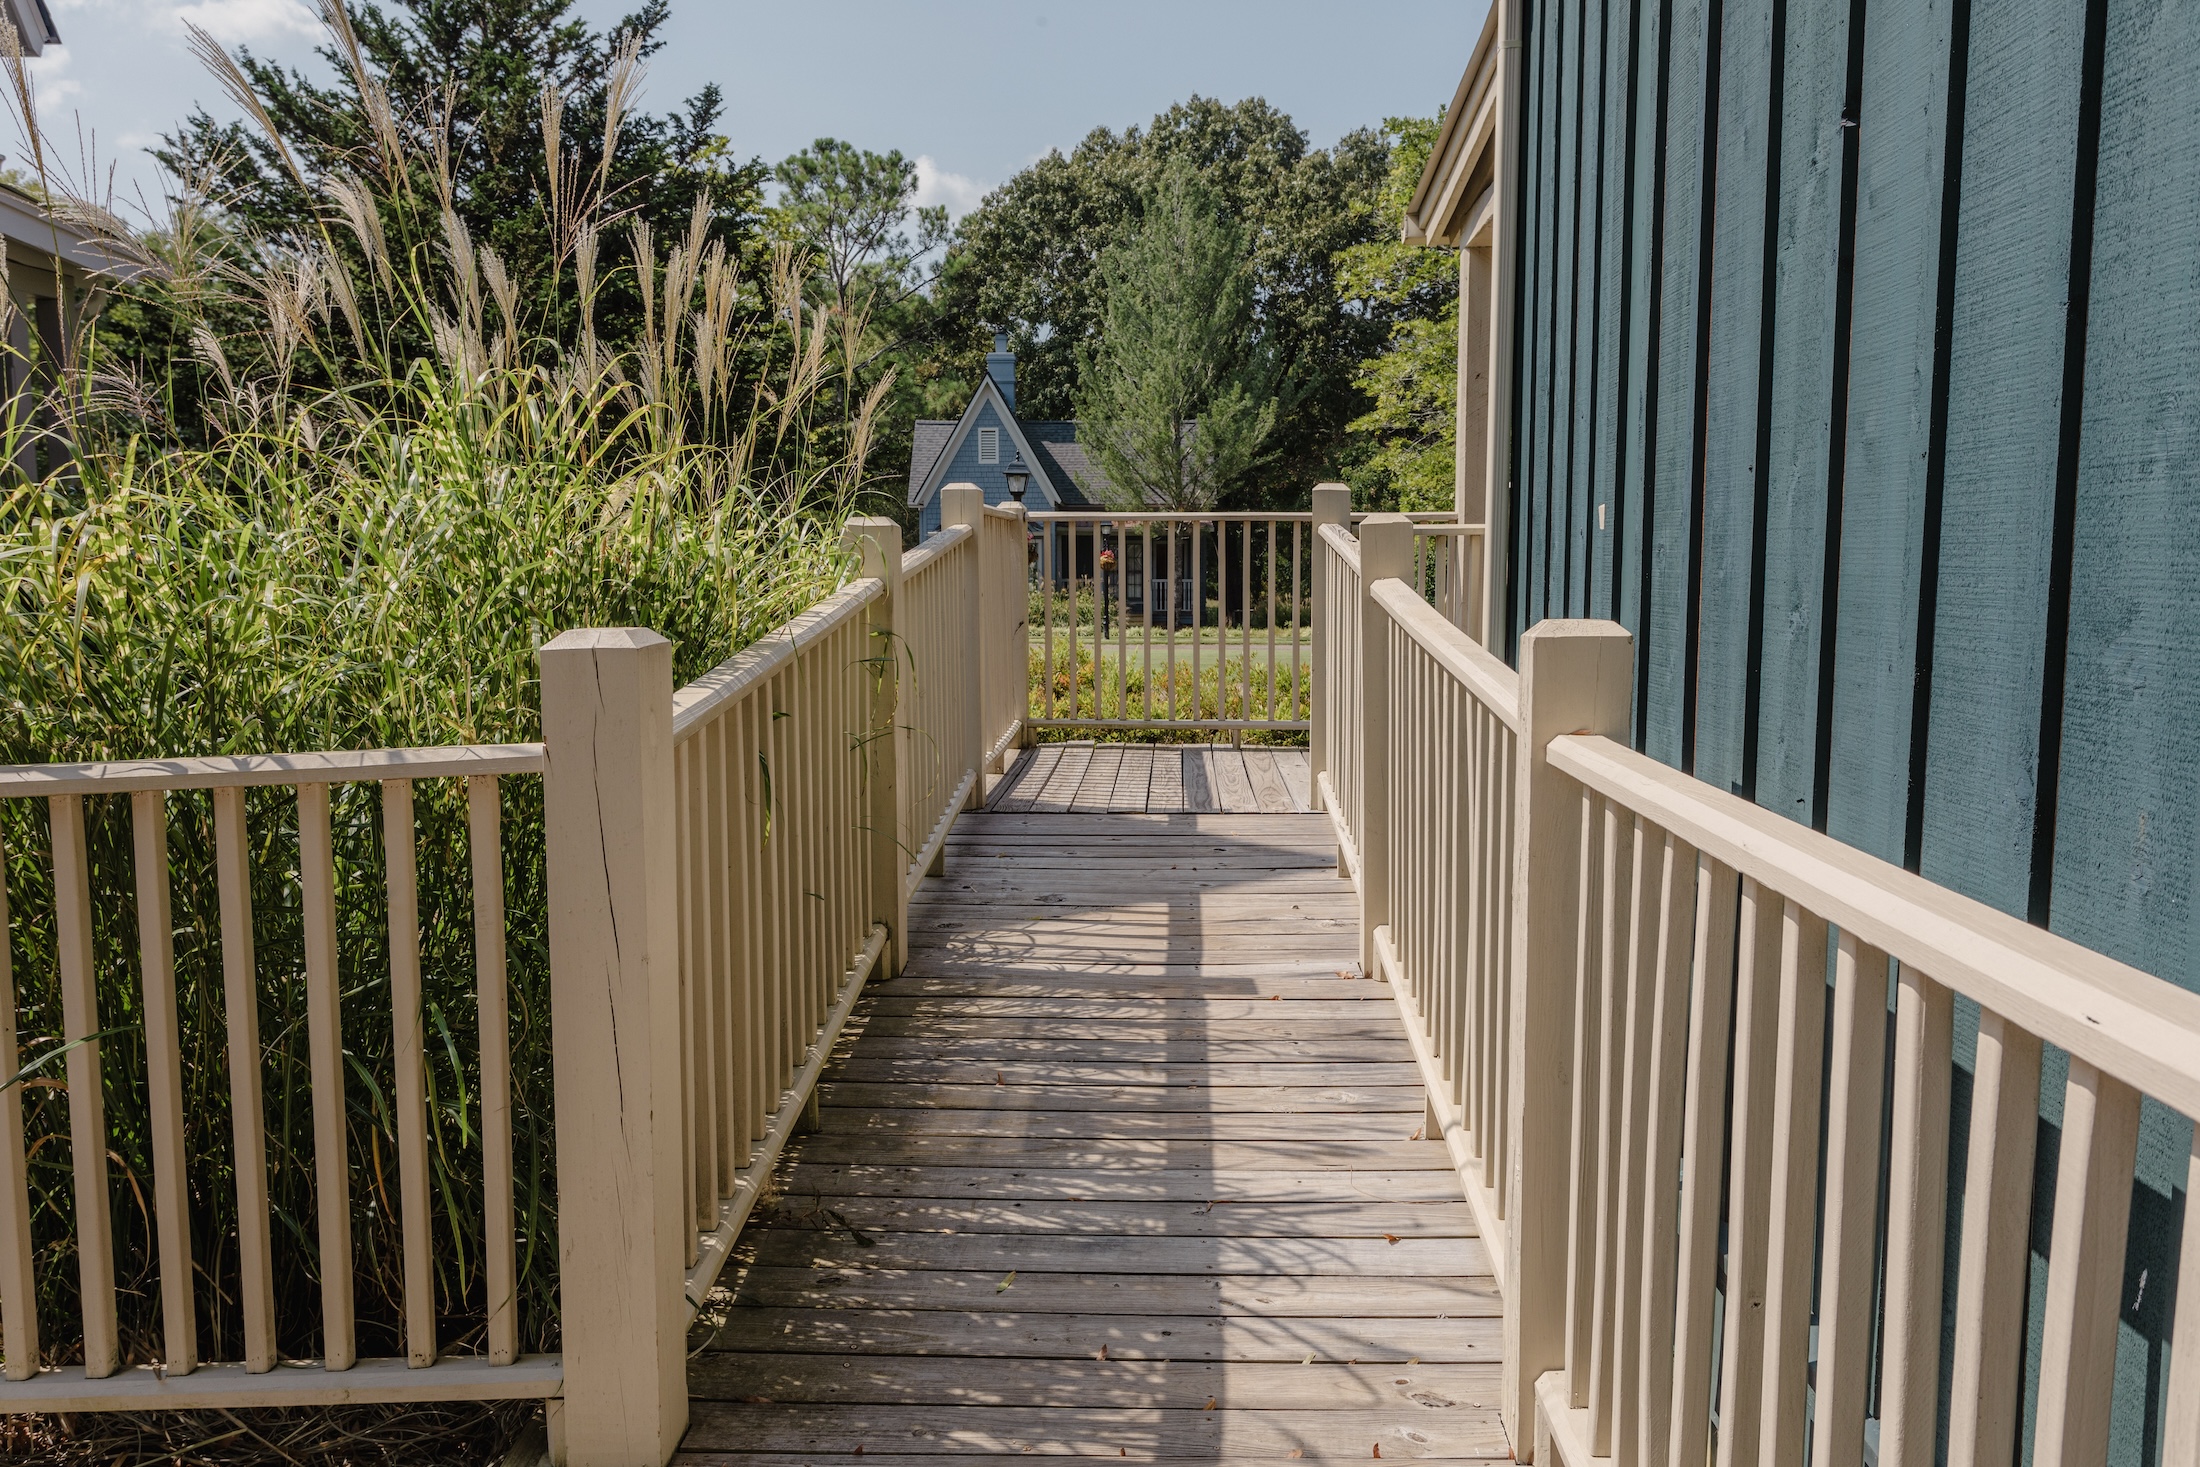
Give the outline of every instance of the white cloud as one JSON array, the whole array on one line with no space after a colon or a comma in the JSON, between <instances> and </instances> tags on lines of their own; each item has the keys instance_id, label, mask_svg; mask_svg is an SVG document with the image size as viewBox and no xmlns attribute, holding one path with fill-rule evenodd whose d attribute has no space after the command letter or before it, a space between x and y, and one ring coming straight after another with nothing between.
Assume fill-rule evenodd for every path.
<instances>
[{"instance_id":1,"label":"white cloud","mask_svg":"<svg viewBox=\"0 0 2200 1467\"><path fill-rule=\"evenodd\" d=\"M284 36L318 36L321 30L319 20L298 0L199 0L193 4L160 7L169 11L175 23L194 23L225 44L261 42Z\"/></svg>"},{"instance_id":2,"label":"white cloud","mask_svg":"<svg viewBox=\"0 0 2200 1467\"><path fill-rule=\"evenodd\" d=\"M48 48L41 56L25 58L27 67L34 81L37 97L42 110L82 96L84 89L82 81L71 74L71 56L66 47Z\"/></svg>"},{"instance_id":3,"label":"white cloud","mask_svg":"<svg viewBox=\"0 0 2200 1467\"><path fill-rule=\"evenodd\" d=\"M989 190L987 185L970 177L945 171L930 155L919 155L915 161L917 185L913 201L920 206L945 205L951 220L957 220L975 209Z\"/></svg>"},{"instance_id":4,"label":"white cloud","mask_svg":"<svg viewBox=\"0 0 2200 1467\"><path fill-rule=\"evenodd\" d=\"M189 4L166 0L49 0L65 40L110 39L131 33L181 37L185 23L197 24L225 44L263 43L288 38L319 38L321 25L307 0L189 0Z\"/></svg>"}]
</instances>

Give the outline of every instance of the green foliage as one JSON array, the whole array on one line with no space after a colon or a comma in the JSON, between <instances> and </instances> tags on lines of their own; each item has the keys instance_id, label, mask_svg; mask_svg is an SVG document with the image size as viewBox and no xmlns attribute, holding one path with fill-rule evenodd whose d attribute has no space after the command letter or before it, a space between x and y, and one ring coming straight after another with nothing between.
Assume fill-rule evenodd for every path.
<instances>
[{"instance_id":1,"label":"green foliage","mask_svg":"<svg viewBox=\"0 0 2200 1467\"><path fill-rule=\"evenodd\" d=\"M1377 224L1374 240L1345 249L1338 262L1340 290L1365 303L1370 317L1387 323L1387 338L1360 363L1355 380L1373 406L1353 422L1345 472L1362 507L1398 510L1450 510L1454 504L1459 312L1457 252L1400 242L1400 223L1441 126L1441 116L1433 119L1386 119L1383 134L1392 144L1390 170L1371 208Z\"/></svg>"},{"instance_id":2,"label":"green foliage","mask_svg":"<svg viewBox=\"0 0 2200 1467\"><path fill-rule=\"evenodd\" d=\"M319 245L329 207L355 178L371 185L382 233L398 259L442 248L446 209L502 260L546 335L565 338L579 330L579 304L568 272L576 205L589 195L606 216L644 224L661 238L686 229L701 204L706 234L739 258L753 251L764 168L732 159L726 139L714 131L723 105L716 86L706 87L668 116L633 111L640 61L660 48L669 0L649 0L605 35L572 14L573 0L402 0L388 9L369 0L326 1L320 8L333 25L318 56L340 81L334 87L242 51L232 62L202 38L196 48L250 122L218 123L202 106L156 152L177 177L210 195L245 234L296 251ZM617 346L639 335L645 307L633 276L606 275L592 301L597 332ZM371 262L344 239L357 269Z\"/></svg>"},{"instance_id":3,"label":"green foliage","mask_svg":"<svg viewBox=\"0 0 2200 1467\"><path fill-rule=\"evenodd\" d=\"M820 138L773 169L782 194L766 216L767 233L798 255L808 298L828 308L844 336L838 352L843 445L867 394L879 393L870 421L872 458L883 470L877 481L892 513L903 512L898 480L908 461L914 420L921 415L961 409L959 383L951 407L942 400L940 375L931 348L936 315L926 291L931 281L918 262L945 241L948 231L945 209L915 207L916 169L899 151L876 154L831 138Z\"/></svg>"},{"instance_id":4,"label":"green foliage","mask_svg":"<svg viewBox=\"0 0 2200 1467\"><path fill-rule=\"evenodd\" d=\"M1262 657L1248 659L1227 649L1195 673L1180 648L1178 665L1146 667L1134 642L1131 656L1119 662L1114 647L1104 646L1097 661L1090 646L1058 651L1052 669L1051 710L1047 695L1048 671L1041 648L1032 650L1028 711L1031 718L1230 720L1250 719L1306 720L1310 715L1313 681L1308 661L1295 670L1285 654L1272 668ZM1216 737L1212 727L1171 729L1050 727L1036 732L1041 742L1205 743ZM1305 745L1306 731L1284 728L1252 728L1232 732L1239 741L1259 745Z\"/></svg>"},{"instance_id":5,"label":"green foliage","mask_svg":"<svg viewBox=\"0 0 2200 1467\"><path fill-rule=\"evenodd\" d=\"M315 437L288 417L230 433L211 450L87 455L77 477L23 485L0 504L0 760L9 763L508 741L540 737L535 648L568 625L649 625L675 640L677 677L690 678L808 603L846 569L830 521L791 517L739 485L725 449L654 443L644 416L602 433L603 402L507 381L501 401L423 369L380 411L328 416ZM479 1348L483 1320L480 1072L464 790L444 780L419 785L417 813L438 1331L445 1348ZM362 1354L402 1354L390 991L381 801L370 784L334 791L347 1134ZM249 794L249 848L281 1346L287 1355L319 1350L318 1239L295 794L271 788ZM184 1047L185 1140L200 1338L212 1358L238 1358L236 1204L211 803L202 792L169 797L169 844ZM131 1361L160 1357L154 1238L143 1206L152 1177L129 800L87 801L101 1025L121 1030L102 1046L124 1337ZM529 1349L556 1340L554 1167L540 780L502 780L523 1330ZM23 1057L51 1052L61 1032L46 811L41 801L1 807ZM38 1277L48 1325L73 1318L77 1279L65 1091L26 1087ZM48 1363L72 1359L78 1340L48 1334Z\"/></svg>"},{"instance_id":6,"label":"green foliage","mask_svg":"<svg viewBox=\"0 0 2200 1467\"><path fill-rule=\"evenodd\" d=\"M1308 484L1333 469L1346 424L1365 409L1353 377L1361 360L1379 348L1385 326L1350 309L1337 284L1335 257L1348 246L1375 238L1371 202L1389 163L1384 143L1371 132L1352 132L1331 149L1313 149L1289 118L1258 98L1231 105L1196 97L1156 117L1146 129L1094 130L1068 155L1052 152L1002 186L960 223L936 293L946 345L965 382L974 382L993 327L1010 331L1019 355L1018 408L1031 417L1069 417L1079 388L1079 354L1095 345L1107 313L1102 258L1140 220L1172 161L1192 168L1244 234L1259 333L1271 346L1281 379L1293 385L1297 407L1279 420L1266 461L1225 504L1301 503Z\"/></svg>"},{"instance_id":7,"label":"green foliage","mask_svg":"<svg viewBox=\"0 0 2200 1467\"><path fill-rule=\"evenodd\" d=\"M1081 434L1107 483L1102 497L1112 508L1193 511L1210 509L1253 468L1277 421L1276 366L1268 342L1256 332L1252 289L1241 232L1221 216L1219 198L1188 165L1176 163L1164 173L1135 230L1103 255L1099 272L1106 292L1102 334L1080 352L1076 410Z\"/></svg>"},{"instance_id":8,"label":"green foliage","mask_svg":"<svg viewBox=\"0 0 2200 1467\"><path fill-rule=\"evenodd\" d=\"M807 301L793 251L776 252L763 291L746 294L706 207L663 249L645 220L619 220L636 322L623 346L597 333L598 255L617 203L592 183L560 198L550 280L568 282L571 311L532 309L558 289L515 274L453 209L437 208L433 238L407 246L383 226L414 207L413 180L455 193L449 160L396 137L388 173L352 177L290 237L264 234L186 189L163 234L112 242L150 268L127 299L168 322L200 369L201 446L154 438L102 340L79 339L75 365L31 412L0 421L0 463L47 462L0 495L0 758L18 763L503 741L539 737L536 648L568 625L650 625L674 640L676 676L689 679L828 591L848 568L836 529L860 488L867 399L838 457L815 424L838 417L822 386L850 323ZM469 840L462 790L431 780L416 799L438 1342L478 1349L485 1316L481 1115ZM333 794L348 1167L361 1353L401 1354L390 969L381 801L370 784ZM290 1356L322 1349L296 795L278 787L248 795L248 854L281 1349ZM209 1359L242 1352L221 914L209 797L181 792L168 805L197 1327ZM162 1355L151 1218L152 1163L130 801L86 801L94 940L108 1136L125 1354L134 1363ZM530 1349L555 1345L556 1218L540 780L502 781L523 1340ZM52 1055L62 1036L47 807L29 799L0 804L20 1043L26 1061ZM75 1359L76 1240L65 1093L42 1071L23 1084L47 1364Z\"/></svg>"},{"instance_id":9,"label":"green foliage","mask_svg":"<svg viewBox=\"0 0 2200 1467\"><path fill-rule=\"evenodd\" d=\"M873 295L882 290L898 294L911 289L915 260L945 241L948 230L944 207L914 209L911 202L917 186L915 165L896 150L882 155L830 138L822 138L776 165L773 174L783 193L766 218L776 236L801 242L809 252L821 284L844 309L858 294ZM913 215L918 229L913 240L906 231Z\"/></svg>"}]
</instances>

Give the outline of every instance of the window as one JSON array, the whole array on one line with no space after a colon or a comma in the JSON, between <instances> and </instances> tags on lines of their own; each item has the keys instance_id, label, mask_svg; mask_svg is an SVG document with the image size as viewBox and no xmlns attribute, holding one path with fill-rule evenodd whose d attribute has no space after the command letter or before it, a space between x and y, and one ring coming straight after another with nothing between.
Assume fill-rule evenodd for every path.
<instances>
[{"instance_id":1,"label":"window","mask_svg":"<svg viewBox=\"0 0 2200 1467\"><path fill-rule=\"evenodd\" d=\"M981 428L978 432L978 460L980 464L990 465L999 463L999 430L995 428Z\"/></svg>"}]
</instances>

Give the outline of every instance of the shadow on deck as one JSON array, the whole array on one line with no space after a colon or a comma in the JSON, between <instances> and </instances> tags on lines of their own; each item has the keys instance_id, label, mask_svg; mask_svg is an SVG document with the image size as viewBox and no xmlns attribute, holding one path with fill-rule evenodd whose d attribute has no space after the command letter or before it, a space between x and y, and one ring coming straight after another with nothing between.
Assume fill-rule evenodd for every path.
<instances>
[{"instance_id":1,"label":"shadow on deck","mask_svg":"<svg viewBox=\"0 0 2200 1467\"><path fill-rule=\"evenodd\" d=\"M792 1147L726 1278L733 1300L695 1333L687 1462L771 1464L841 1460L882 1467L962 1456L1049 1454L1153 1460L1507 1458L1498 1412L1501 1306L1444 1146L1420 1138L1424 1092L1389 987L1357 977L1356 906L1323 815L1151 812L1104 814L1027 808L1035 755L984 812L956 826L942 876L925 881L913 905L909 971L867 993L821 1086L821 1128Z\"/></svg>"}]
</instances>

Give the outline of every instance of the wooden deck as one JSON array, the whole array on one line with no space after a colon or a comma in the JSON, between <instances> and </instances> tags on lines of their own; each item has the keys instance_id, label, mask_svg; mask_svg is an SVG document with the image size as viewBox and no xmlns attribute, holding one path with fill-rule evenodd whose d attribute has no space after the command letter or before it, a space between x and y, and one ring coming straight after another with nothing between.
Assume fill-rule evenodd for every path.
<instances>
[{"instance_id":1,"label":"wooden deck","mask_svg":"<svg viewBox=\"0 0 2200 1467\"><path fill-rule=\"evenodd\" d=\"M735 1295L718 1328L697 1327L686 1460L762 1467L831 1462L942 1467L950 1457L1041 1454L1158 1460L1506 1459L1498 1417L1500 1304L1443 1145L1420 1139L1424 1094L1388 987L1356 977L1355 906L1322 815L1071 814L1002 809L964 818L914 904L909 972L868 992L821 1090L821 1130L794 1144L726 1279Z\"/></svg>"},{"instance_id":2,"label":"wooden deck","mask_svg":"<svg viewBox=\"0 0 2200 1467\"><path fill-rule=\"evenodd\" d=\"M1310 810L1310 762L1306 748L1217 745L1187 746L1071 743L1042 745L1027 752L990 795L989 808L996 810L1077 813L1304 813Z\"/></svg>"}]
</instances>

